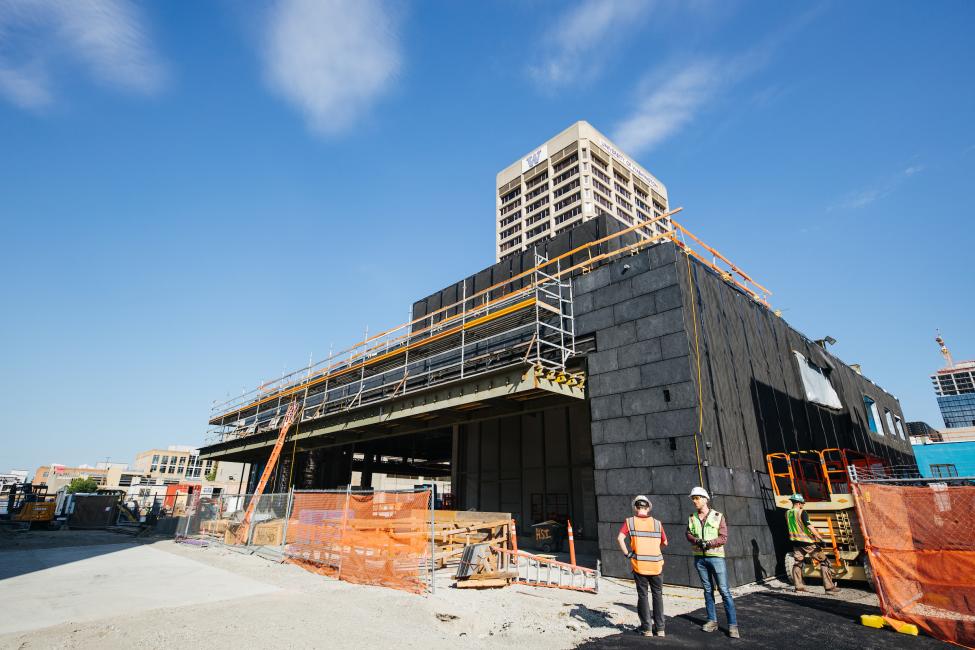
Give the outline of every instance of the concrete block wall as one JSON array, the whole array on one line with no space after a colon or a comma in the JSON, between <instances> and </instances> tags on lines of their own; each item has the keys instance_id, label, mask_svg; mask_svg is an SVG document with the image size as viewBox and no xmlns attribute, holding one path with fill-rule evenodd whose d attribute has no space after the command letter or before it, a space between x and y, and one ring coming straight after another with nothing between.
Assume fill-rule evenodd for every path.
<instances>
[{"instance_id":1,"label":"concrete block wall","mask_svg":"<svg viewBox=\"0 0 975 650\"><path fill-rule=\"evenodd\" d=\"M702 481L714 491L714 506L727 515L732 526L727 550L730 578L735 585L749 583L775 572L775 556L762 497L762 476L750 468L702 467L699 474L695 441L698 424L698 394L675 248L672 244L661 244L601 267L573 281L577 336L595 335L595 351L588 355L588 384L600 547L603 570L607 575L622 577L630 575L629 562L619 552L616 539L622 520L630 515L633 495L647 494L654 503L653 513L663 524L670 542L666 552L665 582L673 584L699 585L690 546L684 537L687 518L694 508L686 494ZM699 449L702 459L707 459L707 449Z\"/></svg>"}]
</instances>

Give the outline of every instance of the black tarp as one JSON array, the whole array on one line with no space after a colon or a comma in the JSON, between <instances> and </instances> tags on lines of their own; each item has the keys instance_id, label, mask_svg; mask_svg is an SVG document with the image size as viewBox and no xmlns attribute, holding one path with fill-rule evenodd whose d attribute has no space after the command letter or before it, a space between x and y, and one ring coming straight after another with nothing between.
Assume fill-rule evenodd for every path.
<instances>
[{"instance_id":1,"label":"black tarp","mask_svg":"<svg viewBox=\"0 0 975 650\"><path fill-rule=\"evenodd\" d=\"M75 494L73 498L73 510L70 516L68 523L71 528L104 528L116 524L117 516L117 510L119 499L118 495L82 494Z\"/></svg>"}]
</instances>

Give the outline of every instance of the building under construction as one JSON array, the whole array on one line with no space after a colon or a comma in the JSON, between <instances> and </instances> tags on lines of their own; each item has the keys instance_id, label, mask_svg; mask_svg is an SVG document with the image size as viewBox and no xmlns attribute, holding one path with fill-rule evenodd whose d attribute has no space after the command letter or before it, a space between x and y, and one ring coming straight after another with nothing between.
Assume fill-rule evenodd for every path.
<instances>
[{"instance_id":1,"label":"building under construction","mask_svg":"<svg viewBox=\"0 0 975 650\"><path fill-rule=\"evenodd\" d=\"M634 494L648 494L668 534L666 582L697 585L690 545L683 543L683 530L692 507L686 495L694 485L703 485L713 495L713 506L727 515L731 532L727 549L729 580L739 586L778 572L785 525L772 497L766 453L828 448L854 449L899 465L914 461L897 399L786 323L768 305L768 290L671 219L679 210L628 227L608 214L594 218L415 302L412 321L370 337L325 360L214 408L210 423L217 441L201 449L201 458L251 463L250 486L255 485L278 437L278 428L292 402L299 409L267 491L346 487L355 472L362 487L369 487L374 473L450 478L454 508L513 513L521 534L530 534L532 524L551 519L571 519L578 547L600 555L604 574L627 577L631 570L615 541ZM653 235L652 221L666 218L673 229Z\"/></svg>"}]
</instances>

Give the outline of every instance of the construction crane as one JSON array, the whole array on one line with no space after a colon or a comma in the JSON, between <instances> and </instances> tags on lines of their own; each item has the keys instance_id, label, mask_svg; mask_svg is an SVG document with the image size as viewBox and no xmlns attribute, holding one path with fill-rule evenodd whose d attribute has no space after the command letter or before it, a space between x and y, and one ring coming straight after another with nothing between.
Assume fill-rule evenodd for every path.
<instances>
[{"instance_id":1,"label":"construction crane","mask_svg":"<svg viewBox=\"0 0 975 650\"><path fill-rule=\"evenodd\" d=\"M282 451L288 431L295 420L298 412L298 400L294 399L289 405L283 420L277 440L263 471L258 484L252 496L241 524L235 536L238 543L243 543L247 538L251 521L260 498L275 467Z\"/></svg>"},{"instance_id":2,"label":"construction crane","mask_svg":"<svg viewBox=\"0 0 975 650\"><path fill-rule=\"evenodd\" d=\"M950 368L954 367L953 359L951 355L939 330L935 340L940 347L940 351L946 362L946 368Z\"/></svg>"}]
</instances>

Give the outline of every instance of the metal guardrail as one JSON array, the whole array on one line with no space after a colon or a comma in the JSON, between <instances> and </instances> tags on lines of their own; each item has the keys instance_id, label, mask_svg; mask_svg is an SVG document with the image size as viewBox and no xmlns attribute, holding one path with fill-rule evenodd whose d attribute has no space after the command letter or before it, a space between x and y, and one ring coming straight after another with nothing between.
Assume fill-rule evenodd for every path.
<instances>
[{"instance_id":1,"label":"metal guardrail","mask_svg":"<svg viewBox=\"0 0 975 650\"><path fill-rule=\"evenodd\" d=\"M256 400L254 394L240 398L229 406L225 402L210 420L214 427L208 433L209 442L220 442L274 429L279 423L288 404L297 397L301 407L298 421L308 421L422 390L451 381L468 378L516 365L532 364L547 371L565 374L567 361L575 354L574 320L570 279L559 279L559 266L557 262L552 275L535 268L528 286L495 299L484 293L476 305L465 297L460 304L469 308L456 314L444 315L442 310L368 340L367 346L339 361L333 360L321 370L308 367L299 381L276 387L271 395Z\"/></svg>"}]
</instances>

